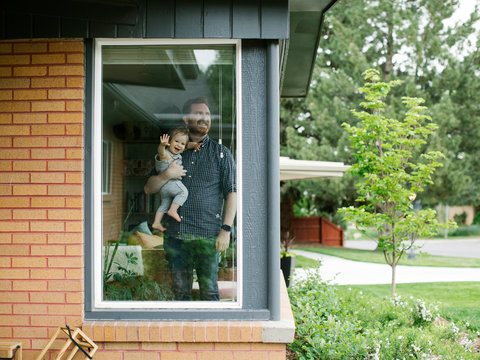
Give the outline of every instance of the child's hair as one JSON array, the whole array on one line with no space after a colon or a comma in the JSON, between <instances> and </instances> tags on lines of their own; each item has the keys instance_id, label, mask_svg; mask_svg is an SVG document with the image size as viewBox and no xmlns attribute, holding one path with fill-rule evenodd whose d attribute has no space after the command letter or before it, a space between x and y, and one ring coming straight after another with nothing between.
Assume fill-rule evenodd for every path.
<instances>
[{"instance_id":1,"label":"child's hair","mask_svg":"<svg viewBox=\"0 0 480 360\"><path fill-rule=\"evenodd\" d=\"M189 133L187 127L177 127L169 130L168 134L171 140L174 136L178 134L186 135L188 140Z\"/></svg>"}]
</instances>

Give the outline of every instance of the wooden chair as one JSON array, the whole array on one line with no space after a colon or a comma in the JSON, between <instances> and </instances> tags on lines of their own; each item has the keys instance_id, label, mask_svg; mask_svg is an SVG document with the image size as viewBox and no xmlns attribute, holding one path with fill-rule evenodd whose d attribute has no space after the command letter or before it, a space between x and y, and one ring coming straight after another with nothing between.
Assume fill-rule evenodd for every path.
<instances>
[{"instance_id":1,"label":"wooden chair","mask_svg":"<svg viewBox=\"0 0 480 360\"><path fill-rule=\"evenodd\" d=\"M1 341L0 344L0 360L6 359L11 360L15 359L18 360L22 360L22 344L21 342L13 341Z\"/></svg>"},{"instance_id":2,"label":"wooden chair","mask_svg":"<svg viewBox=\"0 0 480 360\"><path fill-rule=\"evenodd\" d=\"M73 343L73 347L68 354L67 360L71 360L76 354L80 350L85 354L85 360L92 359L98 347L93 341L78 328L71 328L67 325L64 327L59 327L48 343L45 346L41 352L36 358L36 360L42 360L45 355L59 335L63 332L67 337L66 342L59 352L55 358L55 360L61 360L68 350Z\"/></svg>"}]
</instances>

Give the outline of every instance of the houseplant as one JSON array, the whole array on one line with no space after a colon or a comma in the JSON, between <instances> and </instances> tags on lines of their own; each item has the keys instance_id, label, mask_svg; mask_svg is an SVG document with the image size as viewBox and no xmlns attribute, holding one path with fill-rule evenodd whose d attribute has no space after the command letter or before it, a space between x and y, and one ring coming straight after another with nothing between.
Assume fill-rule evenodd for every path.
<instances>
[{"instance_id":1,"label":"houseplant","mask_svg":"<svg viewBox=\"0 0 480 360\"><path fill-rule=\"evenodd\" d=\"M289 234L291 233L287 231L281 238L281 245L283 249L280 254L281 254L280 261L281 268L287 287L289 286L289 280L295 266L295 254L289 251L289 250L295 239L294 237Z\"/></svg>"}]
</instances>

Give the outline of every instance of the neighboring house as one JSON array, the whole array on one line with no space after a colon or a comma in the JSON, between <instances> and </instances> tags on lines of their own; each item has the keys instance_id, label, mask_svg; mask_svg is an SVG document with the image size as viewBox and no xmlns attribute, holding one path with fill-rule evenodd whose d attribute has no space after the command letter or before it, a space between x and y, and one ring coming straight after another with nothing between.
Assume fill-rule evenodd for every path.
<instances>
[{"instance_id":1,"label":"neighboring house","mask_svg":"<svg viewBox=\"0 0 480 360\"><path fill-rule=\"evenodd\" d=\"M335 1L265 1L109 0L33 1L2 1L0 24L0 272L0 341L22 341L24 360L36 357L58 326L80 327L100 346L95 359L286 359L286 343L293 341L294 325L285 286L279 272L280 207L279 190L279 96L305 97L316 53L323 14ZM151 169L159 133L180 118L179 109L185 100L198 94L208 98L212 114L212 138L221 139L237 163L237 215L231 252L222 255L222 270L234 270L221 282L221 302L179 302L164 298L133 299L117 294L106 295L106 286L126 286L111 281L113 272L104 278L109 252L123 230L132 233L118 251L126 258L115 258L117 275L124 265L147 284L158 283L168 288L168 274L162 249L153 249L161 237L135 236L135 229L150 236L141 223L151 221L158 198L144 195L142 187ZM137 258L129 263L128 255Z\"/></svg>"}]
</instances>

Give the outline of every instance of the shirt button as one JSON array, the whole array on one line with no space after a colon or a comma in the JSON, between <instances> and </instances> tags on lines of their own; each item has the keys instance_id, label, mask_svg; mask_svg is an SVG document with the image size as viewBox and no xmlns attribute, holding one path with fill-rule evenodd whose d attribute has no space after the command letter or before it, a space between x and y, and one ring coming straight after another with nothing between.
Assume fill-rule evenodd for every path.
<instances>
[{"instance_id":1,"label":"shirt button","mask_svg":"<svg viewBox=\"0 0 480 360\"><path fill-rule=\"evenodd\" d=\"M191 175L187 176L190 178L191 178Z\"/></svg>"}]
</instances>

